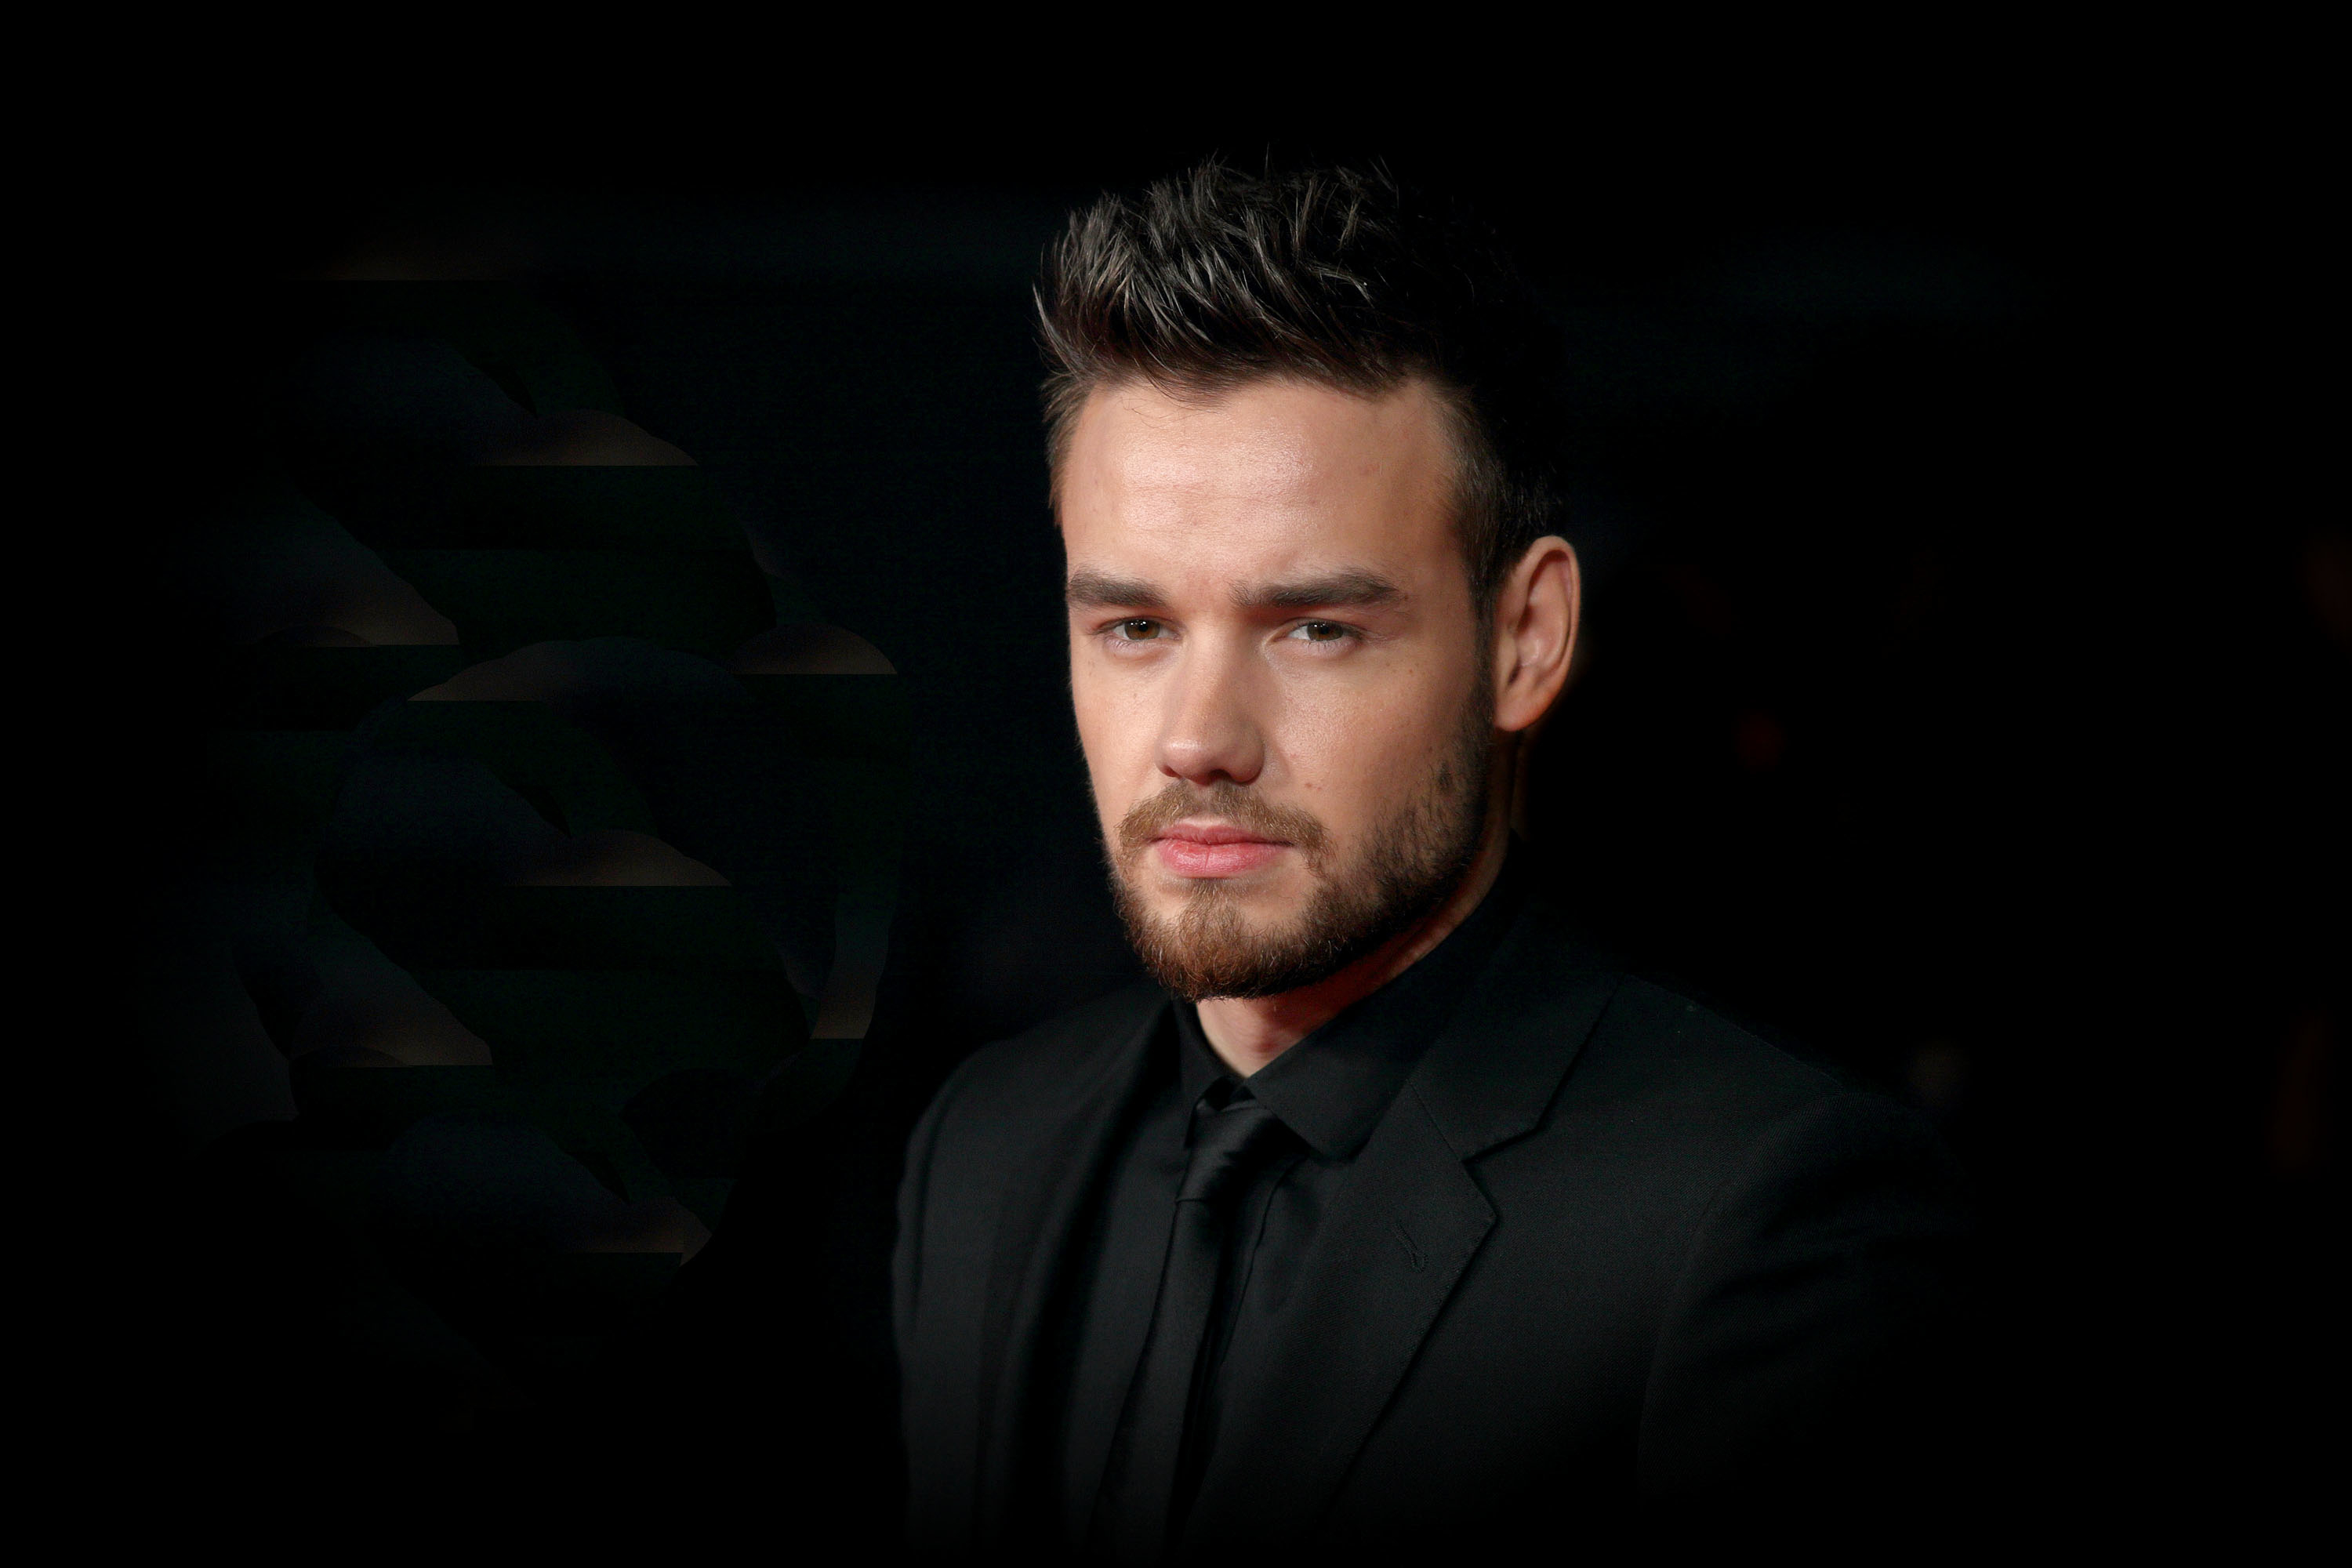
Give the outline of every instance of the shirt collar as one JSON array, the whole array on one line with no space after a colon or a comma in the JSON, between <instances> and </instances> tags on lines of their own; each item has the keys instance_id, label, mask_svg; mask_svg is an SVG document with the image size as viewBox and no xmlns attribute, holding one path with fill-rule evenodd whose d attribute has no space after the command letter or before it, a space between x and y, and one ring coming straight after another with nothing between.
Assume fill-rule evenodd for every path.
<instances>
[{"instance_id":1,"label":"shirt collar","mask_svg":"<svg viewBox=\"0 0 2352 1568\"><path fill-rule=\"evenodd\" d=\"M1318 1154L1329 1159L1351 1156L1365 1142L1427 1046L1444 1026L1507 928L1525 893L1513 857L1479 906L1436 947L1383 986L1340 1013L1245 1079L1251 1092ZM1192 1004L1175 1005L1181 1089L1189 1107L1221 1079L1234 1078L1207 1042Z\"/></svg>"}]
</instances>

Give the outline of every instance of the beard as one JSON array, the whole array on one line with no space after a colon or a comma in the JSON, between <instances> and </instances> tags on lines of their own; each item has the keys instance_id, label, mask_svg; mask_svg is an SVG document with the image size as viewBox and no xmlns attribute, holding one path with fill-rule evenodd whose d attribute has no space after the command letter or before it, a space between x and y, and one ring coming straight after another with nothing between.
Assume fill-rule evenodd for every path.
<instances>
[{"instance_id":1,"label":"beard","mask_svg":"<svg viewBox=\"0 0 2352 1568\"><path fill-rule=\"evenodd\" d=\"M1432 912L1466 876L1485 833L1490 762L1491 701L1474 703L1459 733L1412 793L1368 834L1360 852L1339 864L1322 822L1299 808L1280 805L1225 779L1202 790L1179 781L1129 810L1110 855L1112 894L1130 942L1151 978L1184 1001L1273 996L1318 983L1359 961ZM1172 916L1151 910L1135 885L1152 840L1168 826L1192 816L1213 816L1264 837L1290 844L1302 855L1315 887L1304 909L1288 921L1254 923L1223 879L1196 879Z\"/></svg>"}]
</instances>

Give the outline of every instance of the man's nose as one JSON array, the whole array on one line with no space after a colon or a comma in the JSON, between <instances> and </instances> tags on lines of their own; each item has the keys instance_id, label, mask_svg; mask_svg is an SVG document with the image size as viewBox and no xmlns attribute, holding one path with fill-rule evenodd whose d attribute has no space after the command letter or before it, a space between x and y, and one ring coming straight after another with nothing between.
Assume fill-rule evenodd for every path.
<instances>
[{"instance_id":1,"label":"man's nose","mask_svg":"<svg viewBox=\"0 0 2352 1568\"><path fill-rule=\"evenodd\" d=\"M1159 766L1163 773L1204 788L1221 779L1245 785L1256 780L1265 762L1264 735L1255 712L1246 659L1196 644L1167 689L1168 705L1160 745Z\"/></svg>"}]
</instances>

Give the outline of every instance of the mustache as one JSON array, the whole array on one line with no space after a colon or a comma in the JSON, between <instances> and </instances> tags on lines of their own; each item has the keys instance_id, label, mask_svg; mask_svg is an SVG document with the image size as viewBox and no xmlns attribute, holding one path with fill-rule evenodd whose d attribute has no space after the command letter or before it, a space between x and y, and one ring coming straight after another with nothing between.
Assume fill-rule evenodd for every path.
<instances>
[{"instance_id":1,"label":"mustache","mask_svg":"<svg viewBox=\"0 0 2352 1568\"><path fill-rule=\"evenodd\" d=\"M1318 859L1329 836L1323 823L1301 808L1279 805L1228 780L1220 780L1202 790L1177 779L1158 794L1132 806L1121 821L1118 836L1123 857L1133 858L1174 823L1194 816L1213 817L1265 838L1288 843L1301 851L1312 864Z\"/></svg>"}]
</instances>

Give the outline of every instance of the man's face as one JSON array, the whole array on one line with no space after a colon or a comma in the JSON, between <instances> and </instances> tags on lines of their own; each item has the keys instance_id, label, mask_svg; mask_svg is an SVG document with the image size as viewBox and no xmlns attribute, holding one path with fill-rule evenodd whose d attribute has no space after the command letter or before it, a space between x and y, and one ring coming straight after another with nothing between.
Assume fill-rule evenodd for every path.
<instances>
[{"instance_id":1,"label":"man's face","mask_svg":"<svg viewBox=\"0 0 2352 1568\"><path fill-rule=\"evenodd\" d=\"M1079 416L1059 478L1059 516L1067 555L1072 675L1076 718L1122 912L1141 955L1164 984L1189 996L1277 994L1333 974L1436 906L1471 862L1483 824L1492 678L1452 512L1454 458L1442 404L1418 381L1374 400L1290 380L1261 380L1206 398L1181 399L1135 382L1098 389Z\"/></svg>"}]
</instances>

